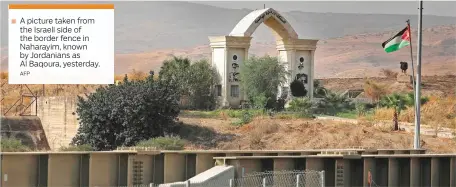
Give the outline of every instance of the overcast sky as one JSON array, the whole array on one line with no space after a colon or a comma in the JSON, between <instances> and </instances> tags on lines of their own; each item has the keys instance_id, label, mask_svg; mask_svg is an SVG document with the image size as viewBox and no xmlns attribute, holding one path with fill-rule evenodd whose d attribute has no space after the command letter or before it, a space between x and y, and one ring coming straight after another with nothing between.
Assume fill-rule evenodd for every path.
<instances>
[{"instance_id":1,"label":"overcast sky","mask_svg":"<svg viewBox=\"0 0 456 187\"><path fill-rule=\"evenodd\" d=\"M273 8L279 11L292 11L294 10L306 12L322 12L345 13L354 13L397 14L418 14L418 1L339 1L285 1L281 2L277 1L273 2L269 1L247 1L243 2L239 1L214 1L210 2L196 1L193 3L198 3L220 7L226 8L239 9L245 8L250 9L262 9L264 3L268 7ZM448 16L456 17L456 1L423 1L423 14L429 15Z\"/></svg>"}]
</instances>

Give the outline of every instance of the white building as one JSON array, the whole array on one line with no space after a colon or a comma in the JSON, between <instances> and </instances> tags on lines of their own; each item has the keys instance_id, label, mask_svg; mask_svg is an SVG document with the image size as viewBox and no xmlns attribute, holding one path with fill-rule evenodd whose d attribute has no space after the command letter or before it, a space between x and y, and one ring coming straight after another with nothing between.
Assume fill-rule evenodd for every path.
<instances>
[{"instance_id":1,"label":"white building","mask_svg":"<svg viewBox=\"0 0 456 187\"><path fill-rule=\"evenodd\" d=\"M252 36L257 27L262 23L268 26L273 32L276 38L277 43L278 57L290 73L287 82L284 87L279 88L279 95L285 91L290 97L289 85L293 79L300 79L304 82L310 98L313 98L314 64L314 55L318 40L306 39L299 39L298 35L286 19L272 8L256 10L243 17L228 36L209 37L210 43L212 50L212 65L218 70L221 80L220 85L217 85L216 92L220 98L222 106L238 107L245 98L240 86L239 79L239 67L248 57L248 53Z\"/></svg>"}]
</instances>

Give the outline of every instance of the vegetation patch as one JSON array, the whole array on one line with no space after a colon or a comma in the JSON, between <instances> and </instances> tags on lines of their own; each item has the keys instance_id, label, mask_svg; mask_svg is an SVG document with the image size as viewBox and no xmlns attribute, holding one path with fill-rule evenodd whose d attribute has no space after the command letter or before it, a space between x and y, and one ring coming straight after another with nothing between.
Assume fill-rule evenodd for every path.
<instances>
[{"instance_id":1,"label":"vegetation patch","mask_svg":"<svg viewBox=\"0 0 456 187\"><path fill-rule=\"evenodd\" d=\"M164 137L158 137L143 141L141 141L135 146L140 147L150 147L161 150L180 150L184 149L185 143L184 139L183 141L179 136L168 136Z\"/></svg>"},{"instance_id":2,"label":"vegetation patch","mask_svg":"<svg viewBox=\"0 0 456 187\"><path fill-rule=\"evenodd\" d=\"M60 151L65 151L63 152L68 151L93 151L95 150L91 147L92 146L88 144L85 144L81 145L71 145L67 147L62 147L61 146Z\"/></svg>"},{"instance_id":3,"label":"vegetation patch","mask_svg":"<svg viewBox=\"0 0 456 187\"><path fill-rule=\"evenodd\" d=\"M31 151L31 149L27 146L23 144L22 144L21 140L16 139L12 138L1 138L1 151L4 152L24 152Z\"/></svg>"}]
</instances>

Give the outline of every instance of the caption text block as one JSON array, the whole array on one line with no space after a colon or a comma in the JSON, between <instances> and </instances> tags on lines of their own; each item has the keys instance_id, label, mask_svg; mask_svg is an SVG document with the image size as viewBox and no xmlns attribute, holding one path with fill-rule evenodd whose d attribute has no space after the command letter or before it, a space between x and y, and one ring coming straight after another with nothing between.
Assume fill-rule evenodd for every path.
<instances>
[{"instance_id":1,"label":"caption text block","mask_svg":"<svg viewBox=\"0 0 456 187\"><path fill-rule=\"evenodd\" d=\"M9 43L8 52L9 84L114 84L114 5L109 4L18 4L9 6Z\"/></svg>"}]
</instances>

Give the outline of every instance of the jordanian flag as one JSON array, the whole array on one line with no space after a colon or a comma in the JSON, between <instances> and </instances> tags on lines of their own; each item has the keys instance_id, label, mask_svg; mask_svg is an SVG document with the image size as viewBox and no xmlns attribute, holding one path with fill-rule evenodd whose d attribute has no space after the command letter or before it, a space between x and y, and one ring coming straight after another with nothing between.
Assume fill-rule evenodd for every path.
<instances>
[{"instance_id":1,"label":"jordanian flag","mask_svg":"<svg viewBox=\"0 0 456 187\"><path fill-rule=\"evenodd\" d=\"M406 46L410 45L410 33L408 27L405 28L394 36L386 41L382 43L382 46L387 53L393 52L398 50Z\"/></svg>"}]
</instances>

